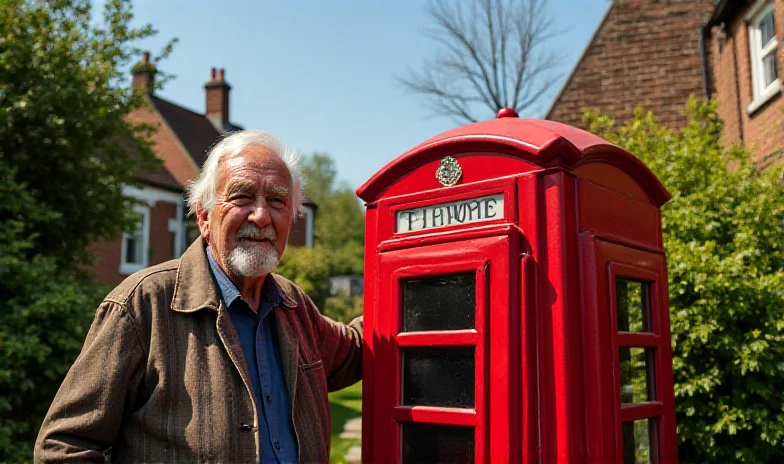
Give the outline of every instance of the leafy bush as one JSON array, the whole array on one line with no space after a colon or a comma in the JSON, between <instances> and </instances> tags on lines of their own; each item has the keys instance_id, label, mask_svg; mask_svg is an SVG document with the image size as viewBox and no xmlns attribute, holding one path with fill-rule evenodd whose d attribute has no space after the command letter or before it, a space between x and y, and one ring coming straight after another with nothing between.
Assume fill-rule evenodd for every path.
<instances>
[{"instance_id":1,"label":"leafy bush","mask_svg":"<svg viewBox=\"0 0 784 464\"><path fill-rule=\"evenodd\" d=\"M313 301L320 310L324 311L324 303L329 294L329 256L322 248L287 247L275 272L287 278L299 286Z\"/></svg>"},{"instance_id":2,"label":"leafy bush","mask_svg":"<svg viewBox=\"0 0 784 464\"><path fill-rule=\"evenodd\" d=\"M139 54L129 43L156 33L150 26L130 27L132 17L129 0L106 0L103 21L94 17L90 0L5 0L0 3L0 219L0 462L22 462L32 459L33 441L59 384L81 348L96 306L108 290L89 281L80 267L89 261L88 245L97 239L115 237L130 220L131 200L122 194L123 186L136 183L137 169L153 169L158 163L144 137L148 128L128 123L126 114L145 103L139 94L131 93L127 80L130 60Z\"/></svg>"},{"instance_id":3,"label":"leafy bush","mask_svg":"<svg viewBox=\"0 0 784 464\"><path fill-rule=\"evenodd\" d=\"M784 189L780 179L781 167L758 173L745 151L737 148L724 149L719 142L721 123L715 111L715 103L688 103L689 124L678 131L663 128L650 113L637 110L634 121L618 128L609 117L589 112L586 116L592 124L592 131L629 150L648 165L674 197L662 209L664 240L668 263L672 340L680 458L682 462L706 463L743 462L784 462L784 335Z\"/></svg>"}]
</instances>

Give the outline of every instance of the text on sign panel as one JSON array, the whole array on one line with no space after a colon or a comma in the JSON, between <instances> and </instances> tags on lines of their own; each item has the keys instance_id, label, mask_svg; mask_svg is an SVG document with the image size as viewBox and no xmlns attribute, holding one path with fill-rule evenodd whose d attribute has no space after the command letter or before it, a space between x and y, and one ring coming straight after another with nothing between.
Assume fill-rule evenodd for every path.
<instances>
[{"instance_id":1,"label":"text on sign panel","mask_svg":"<svg viewBox=\"0 0 784 464\"><path fill-rule=\"evenodd\" d=\"M504 195L501 193L492 195L427 206L425 207L398 211L396 215L396 232L400 233L417 231L470 223L495 220L504 218Z\"/></svg>"}]
</instances>

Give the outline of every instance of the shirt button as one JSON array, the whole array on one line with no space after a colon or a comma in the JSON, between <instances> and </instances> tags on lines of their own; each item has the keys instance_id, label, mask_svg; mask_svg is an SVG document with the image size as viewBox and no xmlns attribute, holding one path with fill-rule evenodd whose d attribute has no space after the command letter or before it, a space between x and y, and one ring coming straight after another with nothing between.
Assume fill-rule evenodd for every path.
<instances>
[{"instance_id":1,"label":"shirt button","mask_svg":"<svg viewBox=\"0 0 784 464\"><path fill-rule=\"evenodd\" d=\"M267 403L271 403L272 401L272 399L270 395L267 395L266 397Z\"/></svg>"},{"instance_id":2,"label":"shirt button","mask_svg":"<svg viewBox=\"0 0 784 464\"><path fill-rule=\"evenodd\" d=\"M280 450L280 446L279 442L276 441L274 444L274 447L276 450Z\"/></svg>"},{"instance_id":3,"label":"shirt button","mask_svg":"<svg viewBox=\"0 0 784 464\"><path fill-rule=\"evenodd\" d=\"M244 432L250 431L253 429L253 425L249 423L244 423L240 424L240 430Z\"/></svg>"}]
</instances>

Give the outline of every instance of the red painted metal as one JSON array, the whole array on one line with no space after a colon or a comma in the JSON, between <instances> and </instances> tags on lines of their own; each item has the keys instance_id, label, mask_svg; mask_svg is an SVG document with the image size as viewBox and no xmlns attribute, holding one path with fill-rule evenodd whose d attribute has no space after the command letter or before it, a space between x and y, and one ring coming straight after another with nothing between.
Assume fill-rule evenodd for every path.
<instances>
[{"instance_id":1,"label":"red painted metal","mask_svg":"<svg viewBox=\"0 0 784 464\"><path fill-rule=\"evenodd\" d=\"M578 463L624 462L622 423L649 417L654 425L654 457L661 462L677 462L666 270L659 208L671 197L655 177L635 156L589 133L559 123L517 118L510 109L502 109L496 119L454 129L420 144L388 164L356 191L367 204L365 263L365 371L363 387L363 462L401 462L401 423L424 423L473 427L475 462ZM474 347L474 406L465 409L403 404L402 351L413 347ZM402 280L449 274L470 272L476 276L475 326L469 329L402 332ZM415 230L411 213L485 197L503 198L503 217ZM641 404L621 404L619 348L636 347L653 350L653 399ZM618 332L615 295L615 275L649 284L652 325L648 333ZM455 159L462 170L456 186L442 186L435 174L446 155ZM398 230L398 212L410 221Z\"/></svg>"},{"instance_id":2,"label":"red painted metal","mask_svg":"<svg viewBox=\"0 0 784 464\"><path fill-rule=\"evenodd\" d=\"M373 202L382 196L387 197L433 189L445 189L436 180L432 174L441 157L460 153L464 174L463 184L508 176L552 166L561 166L572 169L595 163L604 163L618 168L632 178L650 196L650 203L660 207L671 197L658 180L640 160L621 148L585 131L553 121L513 118L503 118L471 124L447 131L411 149L388 164L357 189L357 195L367 202ZM496 154L494 163L487 163L487 152ZM613 179L609 178L605 182L612 183ZM462 163L470 162L468 166Z\"/></svg>"},{"instance_id":3,"label":"red painted metal","mask_svg":"<svg viewBox=\"0 0 784 464\"><path fill-rule=\"evenodd\" d=\"M515 111L511 108L506 107L501 109L500 109L497 115L497 118L505 118L510 117L517 118L518 116L517 112Z\"/></svg>"}]
</instances>

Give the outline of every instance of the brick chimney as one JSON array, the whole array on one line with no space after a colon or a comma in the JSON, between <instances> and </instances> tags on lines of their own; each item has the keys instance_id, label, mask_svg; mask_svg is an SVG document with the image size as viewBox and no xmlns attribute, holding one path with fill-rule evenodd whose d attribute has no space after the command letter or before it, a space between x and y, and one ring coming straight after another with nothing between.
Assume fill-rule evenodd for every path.
<instances>
[{"instance_id":1,"label":"brick chimney","mask_svg":"<svg viewBox=\"0 0 784 464\"><path fill-rule=\"evenodd\" d=\"M150 61L150 53L146 51L143 53L142 60L132 68L132 77L133 75L132 85L133 89L138 89L151 94L154 88L156 68Z\"/></svg>"},{"instance_id":2,"label":"brick chimney","mask_svg":"<svg viewBox=\"0 0 784 464\"><path fill-rule=\"evenodd\" d=\"M210 80L205 84L206 96L206 116L217 126L227 128L229 127L229 94L231 87L225 80L225 69L219 69L216 74L216 68L211 68Z\"/></svg>"}]
</instances>

